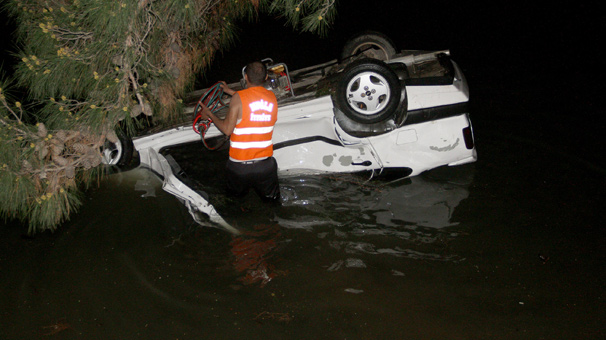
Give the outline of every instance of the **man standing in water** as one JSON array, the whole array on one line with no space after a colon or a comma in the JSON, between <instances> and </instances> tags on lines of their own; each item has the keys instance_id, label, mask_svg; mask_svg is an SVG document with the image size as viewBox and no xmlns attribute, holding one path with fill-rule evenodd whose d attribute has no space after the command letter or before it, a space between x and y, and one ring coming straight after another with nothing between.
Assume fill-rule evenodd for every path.
<instances>
[{"instance_id":1,"label":"man standing in water","mask_svg":"<svg viewBox=\"0 0 606 340\"><path fill-rule=\"evenodd\" d=\"M223 120L219 118L202 104L201 118L210 119L221 132L230 137L229 159L226 167L227 187L229 192L237 196L244 196L252 186L260 197L266 200L277 200L280 196L277 172L277 163L273 155L273 146L272 139L273 129L277 119L277 100L274 93L264 88L263 84L267 78L266 66L262 63L257 61L247 64L245 72L246 89L236 92L222 82L221 85L225 93L232 96L227 115Z\"/></svg>"}]
</instances>

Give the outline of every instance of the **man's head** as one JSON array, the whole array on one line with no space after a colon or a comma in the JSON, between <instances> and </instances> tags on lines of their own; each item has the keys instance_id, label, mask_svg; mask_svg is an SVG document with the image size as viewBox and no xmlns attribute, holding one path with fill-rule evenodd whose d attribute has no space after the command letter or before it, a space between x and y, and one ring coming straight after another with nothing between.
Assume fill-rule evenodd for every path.
<instances>
[{"instance_id":1,"label":"man's head","mask_svg":"<svg viewBox=\"0 0 606 340\"><path fill-rule=\"evenodd\" d=\"M267 76L267 71L266 66L262 63L258 61L255 61L250 63L246 66L245 73L250 86L262 86Z\"/></svg>"}]
</instances>

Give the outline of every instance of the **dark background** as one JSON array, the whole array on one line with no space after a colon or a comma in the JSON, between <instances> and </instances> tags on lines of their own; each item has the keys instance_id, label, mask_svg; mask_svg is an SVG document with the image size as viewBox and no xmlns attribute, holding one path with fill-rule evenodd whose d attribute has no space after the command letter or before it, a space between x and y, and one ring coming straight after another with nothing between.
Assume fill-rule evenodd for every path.
<instances>
[{"instance_id":1,"label":"dark background","mask_svg":"<svg viewBox=\"0 0 606 340\"><path fill-rule=\"evenodd\" d=\"M211 84L218 80L239 81L241 67L249 60L269 57L287 64L291 70L324 62L337 58L344 43L352 35L365 30L376 30L387 34L399 49L450 49L454 60L458 62L468 79L471 94L472 114L478 137L482 137L480 128L484 123L503 124L503 132L522 129L576 152L603 168L604 160L601 137L604 126L602 104L602 44L606 18L596 4L574 3L522 4L515 2L490 2L467 5L463 2L413 1L385 1L339 0L337 17L327 36L323 37L308 33L299 33L286 26L283 19L265 15L260 16L254 23L241 22L238 41L228 50L217 55L211 69L198 81L200 85ZM13 38L14 24L2 15L1 22L2 54L4 74L9 74L14 61L9 54L16 49Z\"/></svg>"}]
</instances>

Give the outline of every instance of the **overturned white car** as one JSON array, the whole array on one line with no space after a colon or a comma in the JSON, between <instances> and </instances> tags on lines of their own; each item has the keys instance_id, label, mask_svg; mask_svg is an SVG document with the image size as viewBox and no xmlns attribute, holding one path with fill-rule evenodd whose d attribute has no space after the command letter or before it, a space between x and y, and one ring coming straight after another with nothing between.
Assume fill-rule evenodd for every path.
<instances>
[{"instance_id":1,"label":"overturned white car","mask_svg":"<svg viewBox=\"0 0 606 340\"><path fill-rule=\"evenodd\" d=\"M464 76L455 62L451 60L449 51L428 51L405 50L398 53L384 36L377 34L365 34L352 39L345 47L342 59L290 72L285 64L266 59L269 77L265 86L274 92L278 100L278 119L273 132L274 153L281 176L307 173L372 171L376 175L386 172L396 172L403 177L417 175L427 170L446 165L451 166L474 162L477 158L468 108L469 91ZM182 126L154 134L135 138L132 145L138 154L141 166L149 168L163 178L165 190L182 199L196 220L200 221L199 212L208 215L212 221L229 227L202 195L183 184L175 174L175 162L159 153L161 149L178 144L200 141L199 127L188 122ZM106 164L119 164L129 157L130 145L115 145L106 149ZM219 130L212 126L204 131L205 140L223 137ZM241 90L242 84L229 84L233 90ZM190 118L195 106L195 101L187 113ZM196 98L206 91L197 91Z\"/></svg>"}]
</instances>

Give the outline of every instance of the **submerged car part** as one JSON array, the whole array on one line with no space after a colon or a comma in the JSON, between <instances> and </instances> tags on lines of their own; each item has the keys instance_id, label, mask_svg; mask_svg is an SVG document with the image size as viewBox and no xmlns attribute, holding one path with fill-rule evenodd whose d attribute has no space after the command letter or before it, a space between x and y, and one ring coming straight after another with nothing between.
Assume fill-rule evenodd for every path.
<instances>
[{"instance_id":1,"label":"submerged car part","mask_svg":"<svg viewBox=\"0 0 606 340\"><path fill-rule=\"evenodd\" d=\"M109 166L115 166L119 168L128 166L132 160L134 147L131 139L127 137L125 133L121 130L117 130L116 133L117 140L110 141L108 138L101 149L102 159L102 164Z\"/></svg>"},{"instance_id":2,"label":"submerged car part","mask_svg":"<svg viewBox=\"0 0 606 340\"><path fill-rule=\"evenodd\" d=\"M168 130L152 135L139 138L134 140L134 144L139 153L139 158L141 166L149 169L161 178L163 182L162 188L176 197L184 203L193 219L200 224L204 225L201 214L206 215L213 222L233 233L238 235L239 231L228 223L219 215L214 207L209 202L207 198L203 197L202 193L191 188L181 181L177 175L179 171L177 163L172 161L171 157L166 157L160 153L161 148L171 145L176 145L194 141L200 138L193 130L192 126L186 126Z\"/></svg>"}]
</instances>

